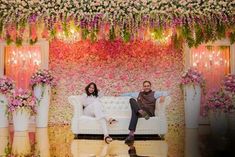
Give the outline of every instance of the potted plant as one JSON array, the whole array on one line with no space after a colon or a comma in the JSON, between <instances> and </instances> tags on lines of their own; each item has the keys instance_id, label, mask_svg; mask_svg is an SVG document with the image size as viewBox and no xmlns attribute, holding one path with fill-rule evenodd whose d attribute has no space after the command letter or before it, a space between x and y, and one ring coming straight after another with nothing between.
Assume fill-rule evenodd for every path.
<instances>
[{"instance_id":1,"label":"potted plant","mask_svg":"<svg viewBox=\"0 0 235 157\"><path fill-rule=\"evenodd\" d=\"M35 114L36 112L36 100L35 98L29 90L17 89L19 90L15 90L11 98L10 99L8 107L8 113L12 115L13 116L13 120L14 130L17 131L24 131L28 130L28 124L30 115Z\"/></svg>"},{"instance_id":2,"label":"potted plant","mask_svg":"<svg viewBox=\"0 0 235 157\"><path fill-rule=\"evenodd\" d=\"M201 93L201 89L205 90L205 81L201 73L200 73L195 69L191 68L184 72L184 73L181 78L181 87L183 88L184 96L185 119L185 123L187 128L197 128L198 126L198 120L200 111Z\"/></svg>"},{"instance_id":3,"label":"potted plant","mask_svg":"<svg viewBox=\"0 0 235 157\"><path fill-rule=\"evenodd\" d=\"M14 89L14 85L13 81L9 78L5 77L1 77L3 78L0 78L0 128L8 127L8 118L6 112L7 114L8 99L7 101L8 96L10 96L13 89Z\"/></svg>"},{"instance_id":4,"label":"potted plant","mask_svg":"<svg viewBox=\"0 0 235 157\"><path fill-rule=\"evenodd\" d=\"M55 80L50 71L45 69L39 69L38 71L33 74L31 78L30 83L33 89L34 95L36 98L37 105L36 108L37 112L36 119L36 127L47 127L48 125L48 116L50 99L51 87L53 87L56 85Z\"/></svg>"},{"instance_id":5,"label":"potted plant","mask_svg":"<svg viewBox=\"0 0 235 157\"><path fill-rule=\"evenodd\" d=\"M209 114L210 123L212 130L212 132L216 134L225 135L228 127L228 122L227 113L231 111L233 107L231 98L222 88L218 90L211 92L207 100L206 105L205 107Z\"/></svg>"}]
</instances>

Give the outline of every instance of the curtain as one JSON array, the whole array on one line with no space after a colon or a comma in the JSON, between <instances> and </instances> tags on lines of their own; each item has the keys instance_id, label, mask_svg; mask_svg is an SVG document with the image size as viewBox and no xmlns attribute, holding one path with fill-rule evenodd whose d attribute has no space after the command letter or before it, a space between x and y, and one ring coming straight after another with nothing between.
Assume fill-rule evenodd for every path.
<instances>
[{"instance_id":1,"label":"curtain","mask_svg":"<svg viewBox=\"0 0 235 157\"><path fill-rule=\"evenodd\" d=\"M10 46L6 46L5 49L5 59L4 57L5 63L5 75L11 78L15 81L17 89L18 88L26 89L30 88L29 85L30 78L33 73L40 67L41 62L41 58L40 47L38 46L24 46L20 47Z\"/></svg>"},{"instance_id":2,"label":"curtain","mask_svg":"<svg viewBox=\"0 0 235 157\"><path fill-rule=\"evenodd\" d=\"M203 107L205 104L208 95L211 91L219 89L223 80L225 75L229 73L230 73L230 47L228 46L213 46L207 47L202 45L197 48L195 48L191 49L191 66L195 67L202 73L205 78L206 82L206 95L203 95L202 98L201 112L203 115Z\"/></svg>"}]
</instances>

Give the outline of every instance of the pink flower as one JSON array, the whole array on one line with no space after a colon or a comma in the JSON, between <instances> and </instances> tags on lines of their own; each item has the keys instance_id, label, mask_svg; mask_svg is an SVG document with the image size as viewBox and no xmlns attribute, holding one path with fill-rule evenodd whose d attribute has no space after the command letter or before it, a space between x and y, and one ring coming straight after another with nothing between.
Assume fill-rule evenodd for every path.
<instances>
[{"instance_id":1,"label":"pink flower","mask_svg":"<svg viewBox=\"0 0 235 157\"><path fill-rule=\"evenodd\" d=\"M0 93L5 94L10 94L10 93L14 88L15 86L13 80L10 79L10 78L3 76L5 77L0 78Z\"/></svg>"},{"instance_id":2,"label":"pink flower","mask_svg":"<svg viewBox=\"0 0 235 157\"><path fill-rule=\"evenodd\" d=\"M110 74L108 75L109 79L113 79L114 78L114 74Z\"/></svg>"},{"instance_id":3,"label":"pink flower","mask_svg":"<svg viewBox=\"0 0 235 157\"><path fill-rule=\"evenodd\" d=\"M224 82L224 86L225 90L233 94L234 96L235 94L235 75L230 74L226 76L225 77Z\"/></svg>"},{"instance_id":4,"label":"pink flower","mask_svg":"<svg viewBox=\"0 0 235 157\"><path fill-rule=\"evenodd\" d=\"M223 112L229 112L234 108L232 104L232 100L230 96L221 89L220 90L211 92L207 100L207 102L205 108L208 110L215 111L219 110Z\"/></svg>"},{"instance_id":5,"label":"pink flower","mask_svg":"<svg viewBox=\"0 0 235 157\"><path fill-rule=\"evenodd\" d=\"M39 69L38 71L34 73L31 77L30 84L32 86L34 86L38 84L45 84L49 85L53 87L57 85L56 84L54 77L52 76L50 71L45 69Z\"/></svg>"},{"instance_id":6,"label":"pink flower","mask_svg":"<svg viewBox=\"0 0 235 157\"><path fill-rule=\"evenodd\" d=\"M27 110L31 113L36 113L35 104L36 106L36 100L35 98L29 90L18 89L16 90L15 90L12 96L12 97L9 98L8 111L8 113L11 113L20 109L24 109L23 108Z\"/></svg>"},{"instance_id":7,"label":"pink flower","mask_svg":"<svg viewBox=\"0 0 235 157\"><path fill-rule=\"evenodd\" d=\"M199 85L204 88L205 80L201 74L202 73L200 73L195 69L191 68L186 72L184 72L181 78L181 85L189 84L198 85Z\"/></svg>"}]
</instances>

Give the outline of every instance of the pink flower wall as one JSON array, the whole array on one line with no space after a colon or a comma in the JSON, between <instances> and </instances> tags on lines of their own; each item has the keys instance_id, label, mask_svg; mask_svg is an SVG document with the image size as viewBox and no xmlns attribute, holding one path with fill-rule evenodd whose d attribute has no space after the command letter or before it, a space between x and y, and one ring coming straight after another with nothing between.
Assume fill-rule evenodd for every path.
<instances>
[{"instance_id":1,"label":"pink flower wall","mask_svg":"<svg viewBox=\"0 0 235 157\"><path fill-rule=\"evenodd\" d=\"M72 44L66 44L56 40L51 42L50 47L50 68L55 76L58 78L58 85L52 97L52 104L50 110L50 122L63 124L70 123L72 115L72 108L67 99L69 95L82 94L86 85L92 81L96 83L100 91L106 95L112 95L117 96L122 93L127 92L132 92L141 90L143 80L149 80L152 82L153 90L165 90L169 91L172 97L172 102L167 110L169 122L169 124L183 124L184 117L183 108L183 98L182 93L179 87L180 78L183 68L183 53L179 50L175 50L171 45L159 46L151 42L145 41L137 41L130 43L124 43L120 41L111 42L103 40L93 43L87 41L83 41Z\"/></svg>"}]
</instances>

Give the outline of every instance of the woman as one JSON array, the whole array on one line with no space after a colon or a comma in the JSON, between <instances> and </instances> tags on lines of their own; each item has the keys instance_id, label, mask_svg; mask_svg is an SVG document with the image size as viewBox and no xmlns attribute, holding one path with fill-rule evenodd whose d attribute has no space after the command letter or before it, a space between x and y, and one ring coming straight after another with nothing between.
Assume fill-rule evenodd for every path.
<instances>
[{"instance_id":1,"label":"woman","mask_svg":"<svg viewBox=\"0 0 235 157\"><path fill-rule=\"evenodd\" d=\"M110 118L108 119L102 109L102 105L100 100L99 98L98 91L97 87L95 83L91 82L86 86L85 90L86 94L85 92L81 97L81 101L84 107L84 115L90 116L94 117L98 119L103 131L104 135L104 139L107 144L109 144L112 140L108 133L107 124L113 124L118 121L114 120L116 119Z\"/></svg>"}]
</instances>

